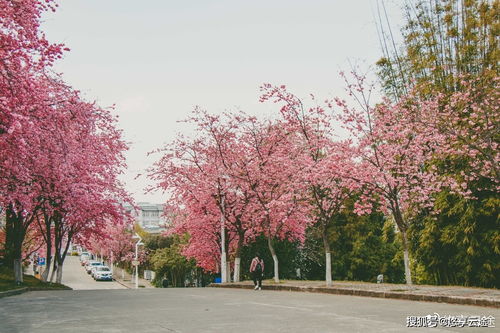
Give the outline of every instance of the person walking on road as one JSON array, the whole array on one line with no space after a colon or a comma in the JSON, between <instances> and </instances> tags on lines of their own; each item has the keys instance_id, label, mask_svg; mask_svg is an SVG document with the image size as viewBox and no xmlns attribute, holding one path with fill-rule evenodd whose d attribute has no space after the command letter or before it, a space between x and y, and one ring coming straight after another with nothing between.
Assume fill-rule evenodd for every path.
<instances>
[{"instance_id":1,"label":"person walking on road","mask_svg":"<svg viewBox=\"0 0 500 333\"><path fill-rule=\"evenodd\" d=\"M264 263L263 259L259 258L259 257L258 253L252 260L250 267L250 273L251 273L255 288L253 289L258 290L256 289L261 290L262 285L262 281L264 269Z\"/></svg>"}]
</instances>

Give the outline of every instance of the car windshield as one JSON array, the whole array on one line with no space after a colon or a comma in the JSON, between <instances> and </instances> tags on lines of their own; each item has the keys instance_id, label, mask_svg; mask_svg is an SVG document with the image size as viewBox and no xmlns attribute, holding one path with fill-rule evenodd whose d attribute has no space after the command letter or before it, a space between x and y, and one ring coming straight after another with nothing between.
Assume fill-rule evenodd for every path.
<instances>
[{"instance_id":1,"label":"car windshield","mask_svg":"<svg viewBox=\"0 0 500 333\"><path fill-rule=\"evenodd\" d=\"M92 266L101 266L102 264L98 262L94 262L96 263L91 263Z\"/></svg>"},{"instance_id":2,"label":"car windshield","mask_svg":"<svg viewBox=\"0 0 500 333\"><path fill-rule=\"evenodd\" d=\"M107 267L99 267L98 266L97 271L109 271L111 270Z\"/></svg>"}]
</instances>

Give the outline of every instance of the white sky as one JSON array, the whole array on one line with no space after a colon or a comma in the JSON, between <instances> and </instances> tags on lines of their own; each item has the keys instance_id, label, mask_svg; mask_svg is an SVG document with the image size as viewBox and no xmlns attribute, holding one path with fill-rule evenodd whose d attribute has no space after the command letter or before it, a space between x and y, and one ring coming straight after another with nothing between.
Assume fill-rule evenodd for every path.
<instances>
[{"instance_id":1,"label":"white sky","mask_svg":"<svg viewBox=\"0 0 500 333\"><path fill-rule=\"evenodd\" d=\"M343 95L343 84L337 73L350 68L349 62L360 63L365 70L380 58L381 52L375 24L376 0L252 0L176 0L63 0L57 13L44 15L42 28L51 42L64 42L71 50L54 68L63 73L65 80L90 100L97 100L102 107L116 104L125 139L132 145L127 153L128 171L122 178L127 188L137 201L164 202L164 196L160 193L145 195L143 189L148 183L144 176L134 179L136 175L152 164L156 157L146 157L147 153L171 141L177 132L190 132L186 125L176 122L185 118L197 104L214 113L237 108L251 114L263 114L277 111L272 105L258 103L259 87L262 83L284 84L298 96L307 96L311 92L320 97ZM391 25L397 30L400 19L398 0L389 0L388 8Z\"/></svg>"}]
</instances>

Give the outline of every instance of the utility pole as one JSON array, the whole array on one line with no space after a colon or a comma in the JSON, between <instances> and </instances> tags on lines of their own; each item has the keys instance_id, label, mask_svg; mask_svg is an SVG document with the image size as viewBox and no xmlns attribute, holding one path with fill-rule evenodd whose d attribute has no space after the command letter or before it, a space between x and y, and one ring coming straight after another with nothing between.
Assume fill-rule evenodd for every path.
<instances>
[{"instance_id":1,"label":"utility pole","mask_svg":"<svg viewBox=\"0 0 500 333\"><path fill-rule=\"evenodd\" d=\"M226 256L225 235L225 217L224 200L224 196L222 196L221 201L221 213L222 211L221 220L221 273L221 283L226 283L227 281L227 260Z\"/></svg>"}]
</instances>

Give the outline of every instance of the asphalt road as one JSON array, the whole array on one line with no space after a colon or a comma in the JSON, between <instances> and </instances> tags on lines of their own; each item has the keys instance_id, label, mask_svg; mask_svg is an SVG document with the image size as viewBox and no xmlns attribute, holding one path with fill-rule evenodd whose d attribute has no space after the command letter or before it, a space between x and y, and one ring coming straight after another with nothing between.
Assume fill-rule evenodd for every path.
<instances>
[{"instance_id":1,"label":"asphalt road","mask_svg":"<svg viewBox=\"0 0 500 333\"><path fill-rule=\"evenodd\" d=\"M63 274L62 283L76 290L83 290L106 289L127 289L119 283L112 281L95 281L91 276L87 274L84 268L80 264L79 258L76 256L68 256L65 260L63 270Z\"/></svg>"},{"instance_id":2,"label":"asphalt road","mask_svg":"<svg viewBox=\"0 0 500 333\"><path fill-rule=\"evenodd\" d=\"M440 332L454 331L461 332L494 332L496 329L478 328L432 329L406 328L406 318L410 315L425 315L437 312L441 315L491 315L500 319L499 309L468 306L359 297L296 292L258 291L238 289L206 288L168 288L166 289L88 290L32 292L0 299L0 332L10 333L25 332L103 332L107 333L130 332L146 333L151 332L236 332L240 333L281 332L421 332L425 331Z\"/></svg>"}]
</instances>

